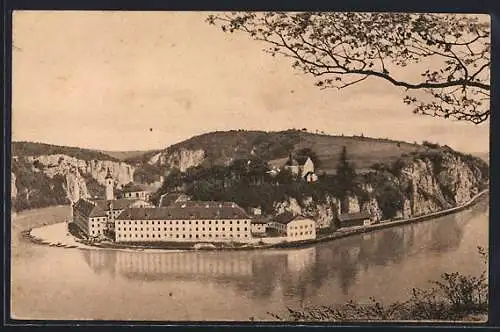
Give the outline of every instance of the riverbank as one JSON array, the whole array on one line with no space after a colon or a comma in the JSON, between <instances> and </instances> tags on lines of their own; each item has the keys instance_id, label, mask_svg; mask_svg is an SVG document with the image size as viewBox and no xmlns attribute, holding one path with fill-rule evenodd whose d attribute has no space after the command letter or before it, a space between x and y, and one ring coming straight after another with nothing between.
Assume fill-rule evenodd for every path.
<instances>
[{"instance_id":1,"label":"riverbank","mask_svg":"<svg viewBox=\"0 0 500 332\"><path fill-rule=\"evenodd\" d=\"M115 243L108 241L97 243L91 243L83 240L77 239L68 232L68 222L60 222L58 223L34 228L26 230L21 233L23 237L37 244L65 248L94 249L122 250L126 251L171 252L187 251L198 250L184 244L169 243L168 245L146 244L136 245ZM298 248L307 247L318 243L330 241L337 239L403 225L421 222L440 217L460 212L474 205L474 204L489 191L485 190L476 195L468 202L460 206L444 210L421 216L395 221L382 221L379 223L367 226L360 226L355 228L341 229L329 234L320 235L315 239L308 240L297 242L285 242L273 244L235 245L216 244L214 250L223 250L227 251L234 250L280 249L289 248Z\"/></svg>"}]
</instances>

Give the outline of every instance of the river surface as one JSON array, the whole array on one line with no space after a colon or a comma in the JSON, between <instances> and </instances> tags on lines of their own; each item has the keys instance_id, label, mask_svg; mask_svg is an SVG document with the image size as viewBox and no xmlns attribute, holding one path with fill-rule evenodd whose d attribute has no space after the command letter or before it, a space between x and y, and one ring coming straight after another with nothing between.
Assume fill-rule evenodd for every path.
<instances>
[{"instance_id":1,"label":"river surface","mask_svg":"<svg viewBox=\"0 0 500 332\"><path fill-rule=\"evenodd\" d=\"M155 253L100 250L67 249L33 244L19 235L22 230L44 224L64 221L69 216L69 207L54 207L24 212L15 216L12 224L11 299L12 318L27 319L47 319L154 320L169 321L192 320L247 321L251 317L256 320L273 320L268 312L283 314L287 307L298 308L303 306L337 304L352 300L363 302L373 297L387 303L408 298L413 287L429 288L429 280L438 279L441 273L457 271L478 276L483 266L477 251L477 246L488 247L488 199L482 199L478 204L466 211L433 220L336 240L301 249L264 250L239 252L165 252Z\"/></svg>"}]
</instances>

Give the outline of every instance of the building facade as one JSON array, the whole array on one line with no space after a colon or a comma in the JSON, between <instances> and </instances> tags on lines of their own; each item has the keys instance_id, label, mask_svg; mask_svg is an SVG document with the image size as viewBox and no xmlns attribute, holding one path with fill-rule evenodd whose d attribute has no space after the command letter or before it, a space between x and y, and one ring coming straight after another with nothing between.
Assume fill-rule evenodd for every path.
<instances>
[{"instance_id":1,"label":"building facade","mask_svg":"<svg viewBox=\"0 0 500 332\"><path fill-rule=\"evenodd\" d=\"M244 243L252 241L251 226L251 219L242 208L231 202L210 202L188 201L173 206L152 208L128 208L119 215L115 223L115 242L240 242Z\"/></svg>"},{"instance_id":2,"label":"building facade","mask_svg":"<svg viewBox=\"0 0 500 332\"><path fill-rule=\"evenodd\" d=\"M259 217L254 217L251 221L251 230L252 234L257 235L262 235L266 234L266 232L268 225L269 221L267 218Z\"/></svg>"},{"instance_id":3,"label":"building facade","mask_svg":"<svg viewBox=\"0 0 500 332\"><path fill-rule=\"evenodd\" d=\"M98 237L106 235L109 235L109 232L114 230L115 220L126 208L133 207L142 208L150 206L150 204L144 201L140 200L120 199L116 200L90 200L81 198L72 206L73 216L73 221L84 234L89 237Z\"/></svg>"},{"instance_id":4,"label":"building facade","mask_svg":"<svg viewBox=\"0 0 500 332\"><path fill-rule=\"evenodd\" d=\"M133 183L129 183L124 186L121 190L121 197L125 199L139 199L147 201L149 201L151 194L146 188L138 184Z\"/></svg>"},{"instance_id":5,"label":"building facade","mask_svg":"<svg viewBox=\"0 0 500 332\"><path fill-rule=\"evenodd\" d=\"M349 213L343 213L338 216L340 227L345 227L366 226L371 224L372 222L370 213L363 211L359 211L361 212Z\"/></svg>"},{"instance_id":6,"label":"building facade","mask_svg":"<svg viewBox=\"0 0 500 332\"><path fill-rule=\"evenodd\" d=\"M286 241L290 242L314 239L316 238L316 220L304 216L298 215L294 215L288 212L282 214L275 217L272 221L267 224L267 228L268 227L275 230L277 234L283 237L286 237Z\"/></svg>"},{"instance_id":7,"label":"building facade","mask_svg":"<svg viewBox=\"0 0 500 332\"><path fill-rule=\"evenodd\" d=\"M298 241L308 240L316 238L316 224L315 220L300 215L295 217L286 224L286 231L287 241L291 242Z\"/></svg>"}]
</instances>

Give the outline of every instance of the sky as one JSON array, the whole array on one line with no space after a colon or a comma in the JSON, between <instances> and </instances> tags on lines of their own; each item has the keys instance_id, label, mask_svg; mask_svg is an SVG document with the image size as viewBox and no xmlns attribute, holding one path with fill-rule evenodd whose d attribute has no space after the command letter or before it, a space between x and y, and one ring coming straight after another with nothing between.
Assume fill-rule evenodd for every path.
<instances>
[{"instance_id":1,"label":"sky","mask_svg":"<svg viewBox=\"0 0 500 332\"><path fill-rule=\"evenodd\" d=\"M376 78L369 79L343 90L316 88L313 78L293 69L289 60L281 57L273 57L263 51L264 45L241 33L228 34L205 22L207 12L123 12L17 11L13 18L12 111L12 139L117 151L159 149L202 133L218 130L247 129L274 131L292 128L307 128L311 131L319 130L330 134L359 135L420 142L424 140L445 144L464 152L489 152L489 121L481 125L413 114L411 108L402 102L404 91ZM403 75L418 75L409 71Z\"/></svg>"}]
</instances>

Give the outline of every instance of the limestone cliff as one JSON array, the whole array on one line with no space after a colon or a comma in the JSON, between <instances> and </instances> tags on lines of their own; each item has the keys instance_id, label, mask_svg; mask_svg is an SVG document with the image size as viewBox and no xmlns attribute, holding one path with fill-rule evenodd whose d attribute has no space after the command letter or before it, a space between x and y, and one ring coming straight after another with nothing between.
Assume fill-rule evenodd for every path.
<instances>
[{"instance_id":1,"label":"limestone cliff","mask_svg":"<svg viewBox=\"0 0 500 332\"><path fill-rule=\"evenodd\" d=\"M43 155L15 157L12 163L12 189L13 205L16 210L20 210L76 202L80 197L101 196L105 183L104 179L109 168L115 180L115 184L118 188L123 185L133 181L134 167L123 162L108 160L85 160L62 154Z\"/></svg>"},{"instance_id":2,"label":"limestone cliff","mask_svg":"<svg viewBox=\"0 0 500 332\"><path fill-rule=\"evenodd\" d=\"M325 202L321 203L313 201L312 197L305 197L302 202L299 203L296 199L291 197L284 201L274 203L274 209L276 214L280 214L286 212L290 212L295 215L299 215L299 214L313 218L316 220L316 226L319 228L327 228L332 226L334 220L340 212L340 202L336 197L326 196Z\"/></svg>"},{"instance_id":3,"label":"limestone cliff","mask_svg":"<svg viewBox=\"0 0 500 332\"><path fill-rule=\"evenodd\" d=\"M89 176L96 180L101 185L105 185L105 177L109 168L117 186L119 187L133 181L134 167L124 162L120 162L108 160L83 160L62 154L51 154L53 155L28 156L26 159L50 178L52 178L56 175L65 175L77 169L82 176Z\"/></svg>"},{"instance_id":4,"label":"limestone cliff","mask_svg":"<svg viewBox=\"0 0 500 332\"><path fill-rule=\"evenodd\" d=\"M407 218L423 215L464 204L484 188L488 178L487 169L475 159L464 156L452 150L426 152L399 160L392 168L381 169L362 176L353 192L342 201L342 212L352 213L362 211L370 212L372 222L378 222L384 219L399 218ZM314 217L318 222L318 227L327 227L337 218L341 211L339 199L327 195L325 203L314 202L311 197L306 197L299 200L291 197L283 201L275 202L274 209L276 214L288 211L294 214L301 214Z\"/></svg>"},{"instance_id":5,"label":"limestone cliff","mask_svg":"<svg viewBox=\"0 0 500 332\"><path fill-rule=\"evenodd\" d=\"M166 171L172 168L178 168L181 172L185 172L188 168L200 165L205 159L205 154L204 150L200 149L193 150L189 149L181 148L181 149L171 152L168 151L168 149L162 152L157 153L148 160L148 164L160 166L164 167Z\"/></svg>"}]
</instances>

